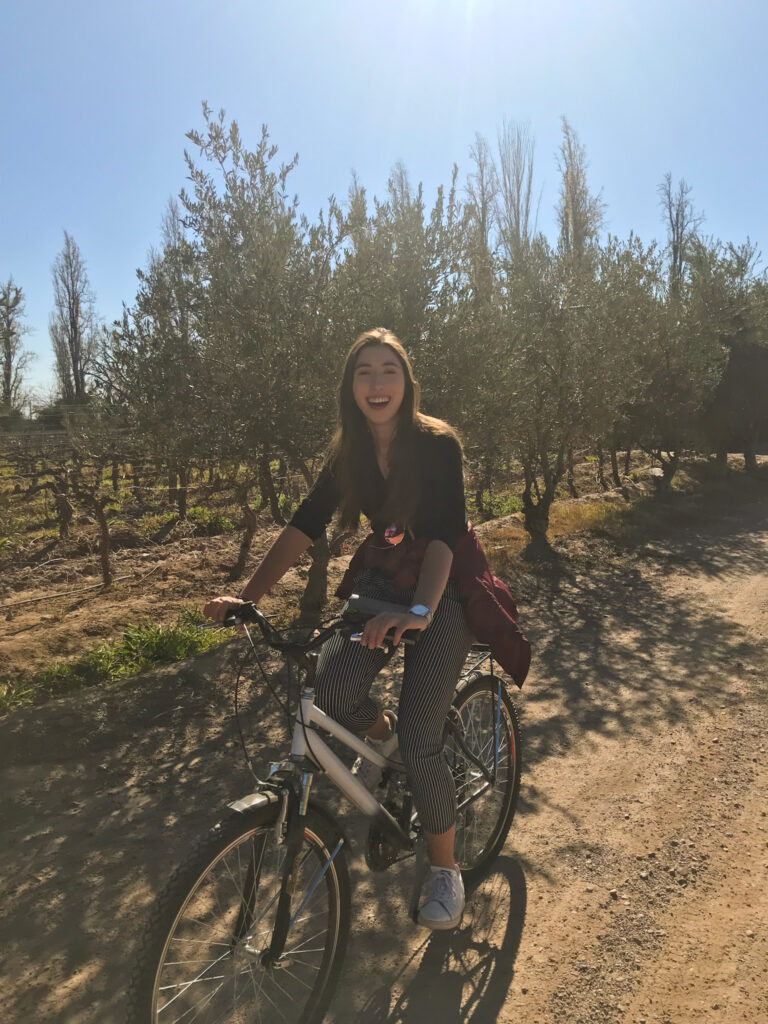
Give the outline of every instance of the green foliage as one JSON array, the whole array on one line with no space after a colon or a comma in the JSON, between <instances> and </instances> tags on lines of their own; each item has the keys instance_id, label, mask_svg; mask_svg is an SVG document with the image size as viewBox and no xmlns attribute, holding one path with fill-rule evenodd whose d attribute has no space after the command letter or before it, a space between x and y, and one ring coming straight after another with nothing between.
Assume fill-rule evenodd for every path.
<instances>
[{"instance_id":1,"label":"green foliage","mask_svg":"<svg viewBox=\"0 0 768 1024\"><path fill-rule=\"evenodd\" d=\"M194 524L196 535L214 536L234 530L234 522L221 510L206 506L194 505L187 508L187 520Z\"/></svg>"},{"instance_id":2,"label":"green foliage","mask_svg":"<svg viewBox=\"0 0 768 1024\"><path fill-rule=\"evenodd\" d=\"M585 149L565 118L559 155L558 239L535 232L534 142L525 129L506 124L495 150L477 135L465 184L456 169L431 202L401 164L392 168L382 195L372 196L353 178L343 208L333 197L314 220L303 214L289 184L298 156L281 163L266 126L249 147L234 122L204 105L201 130L188 132L187 187L167 211L161 244L139 275L138 295L104 341L96 370L104 423L137 443L137 452L114 451L92 430L82 451L91 457L100 452L100 489L110 489L112 458L141 469L140 503L151 501L146 470L178 481L177 508L201 535L231 530L237 514L191 506L194 470L229 463L246 493L257 484L278 520L271 484L276 485L280 513L287 519L294 507L281 482L320 455L332 431L334 396L344 352L359 331L379 324L394 330L407 346L421 385L424 411L447 419L462 434L474 490L497 492L512 458L521 468L525 526L536 538L547 533L551 502L562 495L571 451L640 448L655 455L669 484L682 454L702 445L702 409L715 404L709 437L741 436L747 427L751 449L766 436L765 386L753 373L747 402L742 375L724 392L722 339L744 337L762 347L768 335L768 285L752 243L735 246L700 239L687 183L674 189L669 174L659 189L669 234L667 247L603 235L603 199L589 190ZM95 391L88 402L54 408L48 423L63 428L79 417L98 418ZM156 508L138 527L151 536L173 520ZM494 516L518 509L517 498L489 499ZM134 509L122 486L107 507L130 514Z\"/></svg>"},{"instance_id":3,"label":"green foliage","mask_svg":"<svg viewBox=\"0 0 768 1024\"><path fill-rule=\"evenodd\" d=\"M483 518L499 518L521 512L523 508L522 501L519 494L507 491L490 494L487 490L482 493ZM467 495L467 509L470 520L478 518L480 514L478 510L474 493Z\"/></svg>"},{"instance_id":4,"label":"green foliage","mask_svg":"<svg viewBox=\"0 0 768 1024\"><path fill-rule=\"evenodd\" d=\"M103 644L87 654L70 662L56 665L27 678L0 680L0 713L6 713L30 703L39 703L86 687L99 685L135 675L158 665L174 662L211 648L232 636L230 631L200 631L197 627L203 621L199 613L190 610L182 612L173 626L166 626L148 622L127 628L117 641Z\"/></svg>"},{"instance_id":5,"label":"green foliage","mask_svg":"<svg viewBox=\"0 0 768 1024\"><path fill-rule=\"evenodd\" d=\"M293 503L289 496L285 494L281 494L278 500L279 507L282 515L287 520L290 518L293 512Z\"/></svg>"},{"instance_id":6,"label":"green foliage","mask_svg":"<svg viewBox=\"0 0 768 1024\"><path fill-rule=\"evenodd\" d=\"M139 532L143 535L149 537L157 533L165 527L177 521L178 517L176 514L167 512L157 512L144 515L137 521L136 526Z\"/></svg>"}]
</instances>

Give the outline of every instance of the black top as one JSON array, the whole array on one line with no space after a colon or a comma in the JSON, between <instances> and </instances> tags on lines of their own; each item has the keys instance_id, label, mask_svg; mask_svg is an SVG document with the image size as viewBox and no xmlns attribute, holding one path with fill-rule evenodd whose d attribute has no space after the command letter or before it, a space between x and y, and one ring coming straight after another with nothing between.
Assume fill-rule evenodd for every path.
<instances>
[{"instance_id":1,"label":"black top","mask_svg":"<svg viewBox=\"0 0 768 1024\"><path fill-rule=\"evenodd\" d=\"M466 528L466 516L461 447L450 435L436 435L424 432L416 435L415 442L421 494L410 530L415 539L441 540L453 550ZM332 518L339 504L339 490L333 466L325 465L307 497L303 500L289 523L314 541L319 537ZM384 530L391 525L376 518L387 497L388 482L381 473L372 449L371 460L372 470L367 480L361 481L360 509L369 518L373 531Z\"/></svg>"}]
</instances>

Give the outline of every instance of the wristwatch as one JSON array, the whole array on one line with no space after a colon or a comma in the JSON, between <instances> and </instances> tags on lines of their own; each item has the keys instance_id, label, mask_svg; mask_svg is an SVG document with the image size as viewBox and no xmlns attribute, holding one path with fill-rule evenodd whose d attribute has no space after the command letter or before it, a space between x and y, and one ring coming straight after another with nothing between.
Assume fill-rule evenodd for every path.
<instances>
[{"instance_id":1,"label":"wristwatch","mask_svg":"<svg viewBox=\"0 0 768 1024\"><path fill-rule=\"evenodd\" d=\"M432 620L432 613L426 605L422 604L416 604L410 607L409 612L420 617L426 618L426 625L429 626Z\"/></svg>"}]
</instances>

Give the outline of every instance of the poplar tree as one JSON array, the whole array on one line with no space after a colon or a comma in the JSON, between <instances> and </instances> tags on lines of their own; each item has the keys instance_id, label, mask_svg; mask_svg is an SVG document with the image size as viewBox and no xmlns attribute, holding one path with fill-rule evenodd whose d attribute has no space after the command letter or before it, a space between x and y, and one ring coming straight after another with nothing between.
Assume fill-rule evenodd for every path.
<instances>
[{"instance_id":1,"label":"poplar tree","mask_svg":"<svg viewBox=\"0 0 768 1024\"><path fill-rule=\"evenodd\" d=\"M0 285L0 411L6 416L19 412L23 396L24 374L32 357L30 353L24 350L21 339L26 330L23 320L25 312L23 290L10 278Z\"/></svg>"},{"instance_id":2,"label":"poplar tree","mask_svg":"<svg viewBox=\"0 0 768 1024\"><path fill-rule=\"evenodd\" d=\"M49 331L54 351L60 396L67 401L82 401L86 395L88 377L97 348L97 328L94 297L83 258L75 240L65 230L63 247L55 259L52 268L54 295L54 309L49 320Z\"/></svg>"}]
</instances>

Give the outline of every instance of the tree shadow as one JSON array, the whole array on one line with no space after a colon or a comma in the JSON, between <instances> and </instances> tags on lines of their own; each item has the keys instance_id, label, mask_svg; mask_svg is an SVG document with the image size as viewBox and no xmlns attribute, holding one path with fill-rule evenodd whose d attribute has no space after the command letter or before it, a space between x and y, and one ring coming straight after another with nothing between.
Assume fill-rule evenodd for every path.
<instances>
[{"instance_id":1,"label":"tree shadow","mask_svg":"<svg viewBox=\"0 0 768 1024\"><path fill-rule=\"evenodd\" d=\"M403 933L413 933L415 927L407 919L394 934L381 926L376 916L366 929L358 927L341 983L328 1020L348 1024L415 1024L438 1019L443 1024L466 1022L482 1023L496 1020L508 996L525 922L527 895L525 876L518 861L503 855L474 889L468 892L465 913L459 928L449 932L428 932L418 928L406 955L393 959ZM377 963L377 986L362 1000L358 979L370 970L370 963ZM389 961L393 963L393 970L381 969Z\"/></svg>"},{"instance_id":2,"label":"tree shadow","mask_svg":"<svg viewBox=\"0 0 768 1024\"><path fill-rule=\"evenodd\" d=\"M190 661L124 683L16 712L0 722L0 943L5 951L0 1013L5 1020L45 1020L51 1024L117 1024L125 1018L124 991L151 904L172 871L232 800L252 790L253 779L240 753L232 709L233 681L245 645L237 641ZM535 814L553 795L542 792L527 772L552 756L562 756L591 736L621 737L688 721L694 708L717 709L736 664L763 657L756 644L721 608L705 606L682 586L671 604L658 582L671 574L691 572L716 580L765 573L768 515L764 504L722 515L716 523L695 516L643 555L644 567L606 565L599 555L575 564L563 559L555 572L528 577L522 608L536 660L522 697L524 766L521 811ZM508 991L525 915L523 863L504 858L470 900L471 922L449 936L417 934L403 909L397 869L377 877L353 864L358 880L353 913L356 930L339 996L337 1020L408 1022L418 1019L493 1021ZM283 716L262 681L240 692L248 750L260 766L286 751ZM370 964L376 963L375 990L345 1003L348 994L371 982ZM288 684L270 666L270 677L283 691ZM498 906L495 926L481 923ZM321 780L317 791L323 801L331 796Z\"/></svg>"},{"instance_id":3,"label":"tree shadow","mask_svg":"<svg viewBox=\"0 0 768 1024\"><path fill-rule=\"evenodd\" d=\"M556 566L560 561L560 556L554 547L551 544L547 536L538 536L530 539L521 552L520 556L523 561L529 564L537 566Z\"/></svg>"},{"instance_id":4,"label":"tree shadow","mask_svg":"<svg viewBox=\"0 0 768 1024\"><path fill-rule=\"evenodd\" d=\"M737 671L739 663L764 656L760 648L724 610L704 605L696 592L681 591L672 604L658 581L673 574L683 577L687 573L714 579L746 577L766 572L768 512L761 506L712 524L697 516L662 544L637 553L644 559L643 572L630 563L618 570L596 558L572 565L562 560L554 572L528 579L524 627L535 651L532 673L521 702L525 712L524 753L527 765L568 751L590 733L616 736L686 721L693 703L716 708L726 689L726 680Z\"/></svg>"}]
</instances>

